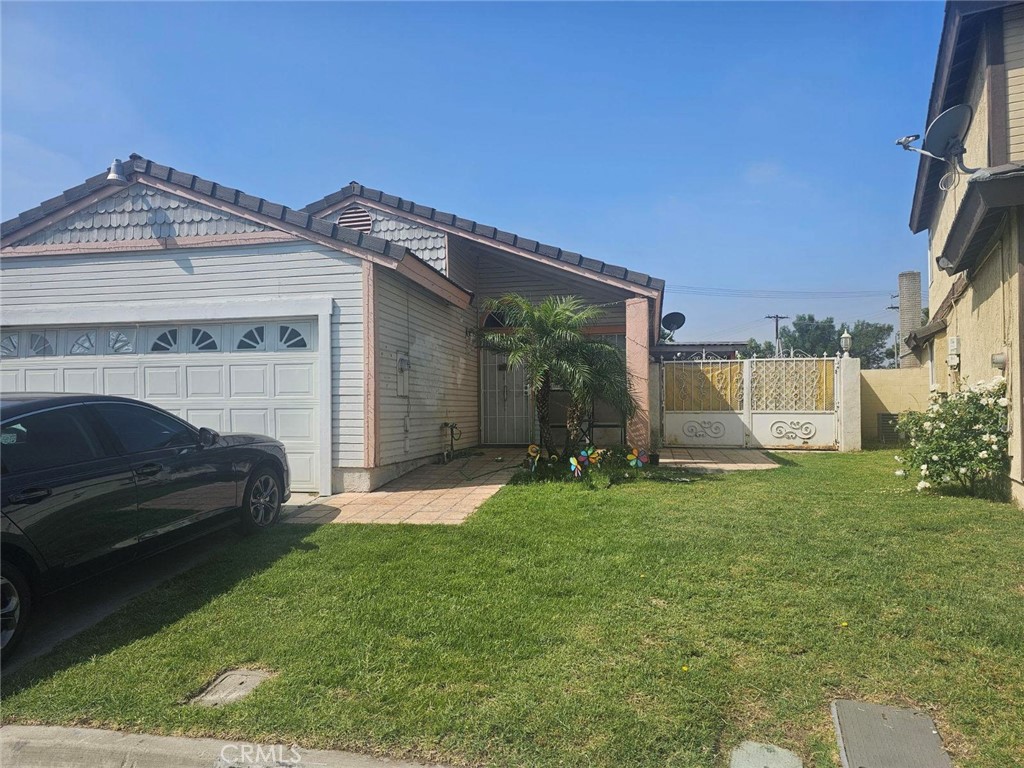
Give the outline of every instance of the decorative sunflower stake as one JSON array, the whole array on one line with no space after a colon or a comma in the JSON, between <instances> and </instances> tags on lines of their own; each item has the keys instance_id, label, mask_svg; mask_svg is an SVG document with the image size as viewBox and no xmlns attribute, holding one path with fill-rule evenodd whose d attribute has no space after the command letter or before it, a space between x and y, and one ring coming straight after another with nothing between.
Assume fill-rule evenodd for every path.
<instances>
[{"instance_id":1,"label":"decorative sunflower stake","mask_svg":"<svg viewBox=\"0 0 1024 768\"><path fill-rule=\"evenodd\" d=\"M535 472L540 456L540 447L532 443L527 450L531 472Z\"/></svg>"}]
</instances>

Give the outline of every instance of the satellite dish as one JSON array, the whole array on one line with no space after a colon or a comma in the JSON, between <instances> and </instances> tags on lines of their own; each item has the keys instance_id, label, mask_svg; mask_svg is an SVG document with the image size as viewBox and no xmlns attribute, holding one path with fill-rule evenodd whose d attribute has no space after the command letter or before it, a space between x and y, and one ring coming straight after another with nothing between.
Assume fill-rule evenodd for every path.
<instances>
[{"instance_id":1,"label":"satellite dish","mask_svg":"<svg viewBox=\"0 0 1024 768\"><path fill-rule=\"evenodd\" d=\"M963 142L972 121L973 111L969 105L962 104L950 108L938 115L927 129L922 147L923 151L934 157L944 159L951 163L955 162L962 172L971 173L977 170L964 167L962 160L965 149Z\"/></svg>"},{"instance_id":2,"label":"satellite dish","mask_svg":"<svg viewBox=\"0 0 1024 768\"><path fill-rule=\"evenodd\" d=\"M686 320L685 315L679 312L671 312L663 317L661 324L663 328L664 328L670 332L674 332L683 326Z\"/></svg>"}]
</instances>

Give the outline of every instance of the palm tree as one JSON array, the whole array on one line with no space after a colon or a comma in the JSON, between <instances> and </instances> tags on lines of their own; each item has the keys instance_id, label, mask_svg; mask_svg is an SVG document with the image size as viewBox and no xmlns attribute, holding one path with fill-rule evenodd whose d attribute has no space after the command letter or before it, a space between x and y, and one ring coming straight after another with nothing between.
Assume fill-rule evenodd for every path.
<instances>
[{"instance_id":1,"label":"palm tree","mask_svg":"<svg viewBox=\"0 0 1024 768\"><path fill-rule=\"evenodd\" d=\"M580 438L582 417L596 393L614 405L628 418L635 411L636 405L629 388L624 358L612 345L585 336L582 329L601 315L600 308L587 304L577 297L549 297L537 304L518 294L508 294L484 301L483 309L500 321L502 327L478 329L476 336L480 346L506 356L509 366L522 368L535 404L542 448L551 454L555 450L550 421L550 395L554 385L569 390L571 401L567 423L567 449L573 449Z\"/></svg>"}]
</instances>

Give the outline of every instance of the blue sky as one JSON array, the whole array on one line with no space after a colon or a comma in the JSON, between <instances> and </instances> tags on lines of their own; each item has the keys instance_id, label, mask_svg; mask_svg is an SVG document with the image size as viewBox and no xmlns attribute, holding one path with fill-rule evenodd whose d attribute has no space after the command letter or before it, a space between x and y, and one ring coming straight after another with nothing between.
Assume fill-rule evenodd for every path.
<instances>
[{"instance_id":1,"label":"blue sky","mask_svg":"<svg viewBox=\"0 0 1024 768\"><path fill-rule=\"evenodd\" d=\"M2 3L2 216L5 220L133 153L299 208L352 180L568 249L663 277L669 285L792 291L895 291L899 271L926 268L926 240L906 227L917 161L892 143L898 136L922 132L942 18L942 3L684 3L630 4L40 3ZM678 339L771 337L767 313L833 315L840 319L895 320L887 295L855 300L821 298L761 300L704 297L668 291L665 307L688 315Z\"/></svg>"}]
</instances>

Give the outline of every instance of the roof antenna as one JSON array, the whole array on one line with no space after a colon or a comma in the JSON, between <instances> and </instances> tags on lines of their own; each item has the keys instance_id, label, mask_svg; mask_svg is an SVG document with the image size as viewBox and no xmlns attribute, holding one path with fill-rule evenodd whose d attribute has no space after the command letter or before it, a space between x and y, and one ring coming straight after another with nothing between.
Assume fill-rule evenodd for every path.
<instances>
[{"instance_id":1,"label":"roof antenna","mask_svg":"<svg viewBox=\"0 0 1024 768\"><path fill-rule=\"evenodd\" d=\"M115 159L110 166L106 181L119 185L127 185L128 181L124 173L123 163L119 159Z\"/></svg>"},{"instance_id":2,"label":"roof antenna","mask_svg":"<svg viewBox=\"0 0 1024 768\"><path fill-rule=\"evenodd\" d=\"M940 179L939 188L945 191L955 186L958 180L958 173L971 174L981 169L976 168L968 168L962 160L966 150L963 142L973 118L973 110L968 104L961 104L946 110L936 117L928 127L921 148L911 146L921 136L911 135L898 139L895 143L901 146L904 150L913 151L930 158L946 162L951 169Z\"/></svg>"}]
</instances>

